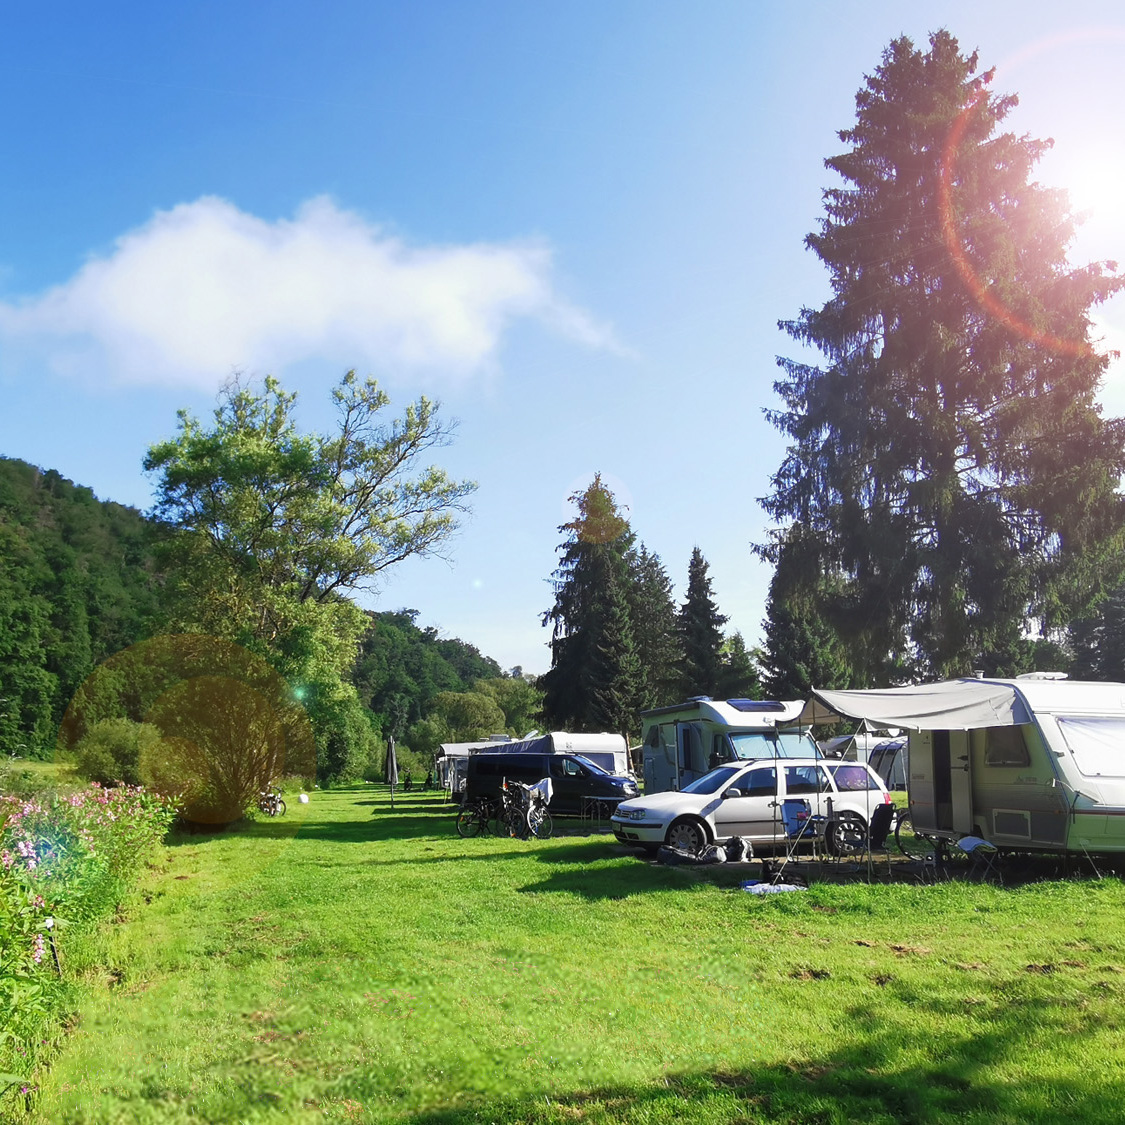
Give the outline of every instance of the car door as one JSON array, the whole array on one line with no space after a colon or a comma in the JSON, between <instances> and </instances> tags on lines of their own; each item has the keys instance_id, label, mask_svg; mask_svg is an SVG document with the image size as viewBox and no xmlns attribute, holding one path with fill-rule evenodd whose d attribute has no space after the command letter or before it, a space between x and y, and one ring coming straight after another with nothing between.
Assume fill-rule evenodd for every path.
<instances>
[{"instance_id":1,"label":"car door","mask_svg":"<svg viewBox=\"0 0 1125 1125\"><path fill-rule=\"evenodd\" d=\"M813 816L827 816L829 812L828 802L833 794L832 784L828 774L823 766L810 763L804 763L800 765L785 766L784 771L785 799L805 800L809 802L810 812Z\"/></svg>"},{"instance_id":2,"label":"car door","mask_svg":"<svg viewBox=\"0 0 1125 1125\"><path fill-rule=\"evenodd\" d=\"M777 805L777 771L774 764L753 767L737 777L732 785L741 795L724 798L715 811L714 818L718 837L741 836L760 842L773 841L775 822L780 823L780 811Z\"/></svg>"}]
</instances>

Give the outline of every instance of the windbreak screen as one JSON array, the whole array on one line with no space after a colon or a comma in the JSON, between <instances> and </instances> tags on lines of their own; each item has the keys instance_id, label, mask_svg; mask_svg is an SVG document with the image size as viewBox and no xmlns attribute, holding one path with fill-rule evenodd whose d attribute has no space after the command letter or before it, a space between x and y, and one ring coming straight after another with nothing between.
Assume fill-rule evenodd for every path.
<instances>
[{"instance_id":1,"label":"windbreak screen","mask_svg":"<svg viewBox=\"0 0 1125 1125\"><path fill-rule=\"evenodd\" d=\"M1060 729L1080 771L1086 776L1125 777L1125 716L1088 717L1059 716L1057 721Z\"/></svg>"}]
</instances>

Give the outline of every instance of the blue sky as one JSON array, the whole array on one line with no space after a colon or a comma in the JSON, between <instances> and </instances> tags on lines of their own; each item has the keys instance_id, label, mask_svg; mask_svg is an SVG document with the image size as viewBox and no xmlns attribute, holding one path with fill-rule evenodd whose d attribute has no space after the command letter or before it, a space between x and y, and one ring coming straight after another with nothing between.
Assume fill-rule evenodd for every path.
<instances>
[{"instance_id":1,"label":"blue sky","mask_svg":"<svg viewBox=\"0 0 1125 1125\"><path fill-rule=\"evenodd\" d=\"M776 355L795 350L776 324L827 294L827 276L801 242L817 220L838 130L852 124L855 92L891 37L947 27L1022 100L1010 126L1057 142L1039 178L1068 188L1090 215L1072 259L1125 258L1125 227L1115 197L1125 171L1125 16L1111 3L698 3L640 2L247 4L8 5L0 51L4 154L0 169L0 453L57 469L102 497L148 508L152 490L139 465L148 445L174 432L177 407L205 416L231 370L274 374L301 395L301 419L312 429L329 425L328 390L348 367L379 377L399 405L420 393L440 398L460 433L440 461L453 473L479 482L473 513L443 559L404 563L365 603L419 609L421 622L472 642L506 666L548 667L543 613L568 498L599 470L625 505L637 535L663 559L681 597L693 545L709 560L718 605L752 645L758 640L769 573L750 553L767 528L759 503L783 449L761 412L771 405ZM1107 347L1125 342L1125 303L1098 313ZM1125 372L1115 366L1103 391L1106 410L1125 414Z\"/></svg>"}]
</instances>

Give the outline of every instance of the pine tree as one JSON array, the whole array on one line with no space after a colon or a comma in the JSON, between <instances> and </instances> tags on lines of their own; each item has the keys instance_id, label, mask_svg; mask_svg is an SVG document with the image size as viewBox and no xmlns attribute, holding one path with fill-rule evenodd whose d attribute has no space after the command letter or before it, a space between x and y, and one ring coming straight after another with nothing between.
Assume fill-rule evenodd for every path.
<instances>
[{"instance_id":1,"label":"pine tree","mask_svg":"<svg viewBox=\"0 0 1125 1125\"><path fill-rule=\"evenodd\" d=\"M1072 671L1076 678L1107 681L1125 681L1125 586L1118 586L1098 605L1093 613L1072 623L1069 632L1069 639L1074 652L1074 662Z\"/></svg>"},{"instance_id":2,"label":"pine tree","mask_svg":"<svg viewBox=\"0 0 1125 1125\"><path fill-rule=\"evenodd\" d=\"M765 622L764 689L771 699L807 698L811 688L844 689L854 686L851 667L845 646L836 628L823 614L822 607L833 602L839 591L839 583L820 570L819 544L797 524L775 546L775 568L768 593Z\"/></svg>"},{"instance_id":3,"label":"pine tree","mask_svg":"<svg viewBox=\"0 0 1125 1125\"><path fill-rule=\"evenodd\" d=\"M538 683L544 693L543 712L550 725L578 730L615 730L623 733L635 726L640 677L626 592L628 580L628 555L635 538L613 495L597 474L587 489L569 498L579 510L576 518L558 529L567 536L560 546L561 558L554 575L555 603L543 616L543 625L552 625L552 667Z\"/></svg>"},{"instance_id":4,"label":"pine tree","mask_svg":"<svg viewBox=\"0 0 1125 1125\"><path fill-rule=\"evenodd\" d=\"M679 614L678 627L682 654L680 667L681 695L685 698L697 695L717 696L720 692L723 665L722 652L724 641L722 628L728 619L719 613L713 598L707 563L699 548L694 547L689 564L687 594Z\"/></svg>"},{"instance_id":5,"label":"pine tree","mask_svg":"<svg viewBox=\"0 0 1125 1125\"><path fill-rule=\"evenodd\" d=\"M761 699L763 695L763 688L755 655L746 649L745 642L740 632L736 631L724 640L718 694L722 699L742 698Z\"/></svg>"},{"instance_id":6,"label":"pine tree","mask_svg":"<svg viewBox=\"0 0 1125 1125\"><path fill-rule=\"evenodd\" d=\"M1103 262L1072 271L1064 255L1074 227L1063 195L1028 180L1048 143L996 131L1017 100L990 92L991 72L978 74L977 54L963 56L954 37L941 30L924 53L903 37L892 42L856 98L856 125L838 134L849 150L825 162L845 183L824 193L825 217L806 241L830 272L833 297L782 326L794 339L823 353L823 367L782 358L785 376L774 385L785 405L770 418L792 441L764 505L783 527L773 549L798 525L818 545L820 570L831 579L816 610L843 639L859 679L882 680L905 653L916 674L944 676L969 672L981 651L1002 646L1030 620L1063 624L1120 574L1125 514L1116 486L1125 467L1125 421L1102 419L1095 396L1108 359L1090 345L1090 309L1120 289L1125 281Z\"/></svg>"},{"instance_id":7,"label":"pine tree","mask_svg":"<svg viewBox=\"0 0 1125 1125\"><path fill-rule=\"evenodd\" d=\"M678 686L678 666L680 658L676 611L671 582L659 557L642 545L629 556L631 579L628 591L635 644L640 667L639 709L644 710L674 702Z\"/></svg>"}]
</instances>

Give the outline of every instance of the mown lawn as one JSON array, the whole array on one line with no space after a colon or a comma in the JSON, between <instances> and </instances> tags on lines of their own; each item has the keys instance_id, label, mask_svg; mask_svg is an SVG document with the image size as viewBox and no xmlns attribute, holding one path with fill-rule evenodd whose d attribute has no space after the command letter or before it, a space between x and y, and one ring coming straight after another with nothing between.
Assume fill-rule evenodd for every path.
<instances>
[{"instance_id":1,"label":"mown lawn","mask_svg":"<svg viewBox=\"0 0 1125 1125\"><path fill-rule=\"evenodd\" d=\"M1031 1122L1125 1119L1120 1023L1125 1012L1125 889L1118 879L1047 882L1011 888L972 884L815 886L805 893L759 899L741 892L730 868L708 875L641 862L606 836L562 836L547 842L457 838L449 805L430 795L400 795L392 813L383 786L313 793L311 805L236 833L177 838L121 921L105 930L98 948L74 951L67 969L90 982L72 1033L42 1083L32 1118L44 1122L408 1121L429 1125L481 1122Z\"/></svg>"}]
</instances>

